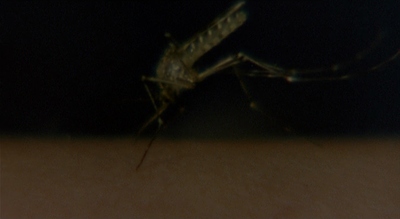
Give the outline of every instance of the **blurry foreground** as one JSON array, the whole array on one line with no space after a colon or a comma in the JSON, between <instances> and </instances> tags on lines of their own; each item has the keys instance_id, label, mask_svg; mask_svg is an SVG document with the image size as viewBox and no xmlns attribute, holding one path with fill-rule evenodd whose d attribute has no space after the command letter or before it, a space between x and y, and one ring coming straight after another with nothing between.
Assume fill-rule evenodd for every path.
<instances>
[{"instance_id":1,"label":"blurry foreground","mask_svg":"<svg viewBox=\"0 0 400 219\"><path fill-rule=\"evenodd\" d=\"M132 138L86 139L29 138L4 137L0 139L1 151L1 218L265 218L269 217L282 218L400 218L400 138L330 139L307 139L300 138L268 140L210 141L200 140L184 141L157 139L140 169L136 173L135 168L149 140L138 141L134 146Z\"/></svg>"}]
</instances>

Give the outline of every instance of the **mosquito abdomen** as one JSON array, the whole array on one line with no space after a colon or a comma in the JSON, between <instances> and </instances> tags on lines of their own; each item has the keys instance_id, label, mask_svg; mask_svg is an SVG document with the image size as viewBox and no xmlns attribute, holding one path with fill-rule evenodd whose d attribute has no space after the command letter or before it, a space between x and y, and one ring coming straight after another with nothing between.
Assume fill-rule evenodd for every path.
<instances>
[{"instance_id":1,"label":"mosquito abdomen","mask_svg":"<svg viewBox=\"0 0 400 219\"><path fill-rule=\"evenodd\" d=\"M182 62L188 67L191 67L198 59L232 33L238 28L245 22L247 17L245 12L239 10L244 4L244 2L240 2L231 8L222 16L213 21L209 27L205 31L201 32L188 41L180 48L181 58Z\"/></svg>"}]
</instances>

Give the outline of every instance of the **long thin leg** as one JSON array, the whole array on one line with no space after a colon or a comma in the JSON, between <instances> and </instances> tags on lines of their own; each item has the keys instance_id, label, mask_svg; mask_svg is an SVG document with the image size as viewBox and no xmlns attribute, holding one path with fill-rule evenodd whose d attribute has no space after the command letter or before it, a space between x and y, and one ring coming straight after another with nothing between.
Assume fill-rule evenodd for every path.
<instances>
[{"instance_id":1,"label":"long thin leg","mask_svg":"<svg viewBox=\"0 0 400 219\"><path fill-rule=\"evenodd\" d=\"M164 125L161 119L160 120L160 115L168 108L169 104L165 103L158 109L156 105L153 96L150 91L150 90L145 81L149 81L157 83L162 83L179 86L184 87L191 87L195 84L182 83L171 81L150 77L144 77L143 75L142 80L144 83L145 88L149 96L156 111L156 113L149 119L146 122L139 130L137 135L139 136L142 131L156 119L159 118L159 124L158 128L156 132L147 146L145 151L143 154L141 159L136 168L136 171L140 167L144 160L151 146L157 135ZM200 75L200 81L206 77L222 70L229 67L240 63L240 60L235 57L229 57L228 59L224 60L208 70L203 74Z\"/></svg>"},{"instance_id":2,"label":"long thin leg","mask_svg":"<svg viewBox=\"0 0 400 219\"><path fill-rule=\"evenodd\" d=\"M324 67L308 69L287 69L283 68L257 60L245 54L241 53L229 57L219 62L205 71L199 74L199 81L202 81L206 78L227 68L243 63L247 62L256 66L262 70L255 70L246 72L242 75L253 77L283 78L289 82L325 81L340 80L344 80L355 77L375 71L383 67L390 62L400 56L400 50L389 58L366 70L361 70L356 72L340 73L342 71L363 59L376 47L382 39L382 35L381 32L368 48L356 54L352 60L335 64L329 67Z\"/></svg>"},{"instance_id":3,"label":"long thin leg","mask_svg":"<svg viewBox=\"0 0 400 219\"><path fill-rule=\"evenodd\" d=\"M157 106L155 102L155 100L146 82L147 81L157 83L161 83L174 85L179 86L186 88L190 88L194 86L194 84L188 83L170 81L156 78L152 77L148 77L142 76L142 80L144 84L147 93L149 97L156 112L151 118L147 120L145 124L141 127L137 134L138 137L144 129L146 129L148 125L150 125L154 120L158 119L158 123L160 128L163 123L163 122L160 116L168 107L170 105L167 103L163 103L163 104L159 109Z\"/></svg>"},{"instance_id":4,"label":"long thin leg","mask_svg":"<svg viewBox=\"0 0 400 219\"><path fill-rule=\"evenodd\" d=\"M155 102L155 100L146 82L147 81L156 83L160 83L173 85L180 86L185 88L189 88L193 86L193 84L186 83L180 82L176 82L152 77L148 77L142 76L142 80L144 84L147 93L149 97L156 112L146 123L142 126L137 135L140 135L141 132L156 119L158 119L159 127L163 124L163 122L160 117L161 114L166 110L169 105L170 104L164 103L159 109L157 106Z\"/></svg>"},{"instance_id":5,"label":"long thin leg","mask_svg":"<svg viewBox=\"0 0 400 219\"><path fill-rule=\"evenodd\" d=\"M257 106L253 100L242 80L240 79L240 75L248 76L269 77L278 77L283 78L290 82L320 81L335 80L342 80L358 76L362 73L359 72L355 73L350 73L339 75L313 75L314 73L333 72L341 70L349 64L344 65L338 64L330 68L322 68L299 70L289 70L282 68L266 63L261 62L254 59L242 53L239 53L235 56L231 56L219 62L205 71L199 74L199 81L203 81L204 79L225 69L246 62L248 62L262 69L261 71L257 72L246 72L243 74L236 72L235 73L238 78L241 85L242 89L250 101L251 103L251 108L256 109L262 112ZM396 59L400 54L400 49L398 52L388 59L382 62L363 72L363 74L380 69L381 68L390 62ZM360 59L362 58L359 54L356 59ZM365 54L366 52L362 53Z\"/></svg>"},{"instance_id":6,"label":"long thin leg","mask_svg":"<svg viewBox=\"0 0 400 219\"><path fill-rule=\"evenodd\" d=\"M352 60L335 64L330 67L324 67L309 69L286 69L254 59L247 55L240 53L229 57L221 61L199 74L198 82L202 81L206 78L227 68L243 63L247 62L256 66L262 70L257 71L248 71L243 75L254 77L259 77L282 78L290 82L322 81L339 80L343 80L362 75L380 69L388 63L397 58L400 54L400 50L390 58L366 70L339 74L340 72L351 66L355 63L365 58L379 43L382 39L382 33L379 33L375 40L371 44L368 48L356 54Z\"/></svg>"},{"instance_id":7,"label":"long thin leg","mask_svg":"<svg viewBox=\"0 0 400 219\"><path fill-rule=\"evenodd\" d=\"M281 124L282 122L263 111L254 100L254 99L250 93L246 85L243 81L242 77L238 71L238 69L236 68L234 68L235 74L238 79L238 80L243 91L250 103L250 108L257 111L267 118L273 125L281 129L286 132L292 132L292 129L289 127L284 127L277 124Z\"/></svg>"},{"instance_id":8,"label":"long thin leg","mask_svg":"<svg viewBox=\"0 0 400 219\"><path fill-rule=\"evenodd\" d=\"M285 79L289 82L298 82L319 81L340 80L344 80L355 77L361 76L377 70L383 67L390 62L397 58L400 54L400 49L394 55L387 59L379 63L372 67L354 72L350 72L346 73L342 71L347 69L356 63L362 60L376 48L382 40L383 36L383 33L378 33L376 39L371 43L369 47L359 52L355 55L353 59L346 61L334 64L329 67L325 67L306 69L290 69L280 68L270 64L256 60L244 54L239 54L238 57L242 56L242 61L251 63L261 68L261 70L248 72L246 74L247 76L262 77L280 77Z\"/></svg>"},{"instance_id":9,"label":"long thin leg","mask_svg":"<svg viewBox=\"0 0 400 219\"><path fill-rule=\"evenodd\" d=\"M219 62L213 66L209 68L205 71L199 74L199 82L203 81L206 78L227 68L231 67L238 64L242 62L239 58L237 54L236 56L231 56Z\"/></svg>"},{"instance_id":10,"label":"long thin leg","mask_svg":"<svg viewBox=\"0 0 400 219\"><path fill-rule=\"evenodd\" d=\"M164 111L168 108L170 104L168 103L164 103L160 106L162 107L157 107L155 100L146 82L147 81L158 83L170 84L187 88L193 86L192 84L186 83L182 83L171 81L156 78L143 76L142 79L144 86L149 97L155 110L155 114L144 123L137 133L137 138L136 136L135 142L136 142L141 133L152 123L157 119L158 121L158 127L152 138L148 144L141 158L141 159L136 168L137 171L139 167L140 167L144 160L151 146L157 135L160 131L164 125L164 123L160 116L162 115Z\"/></svg>"},{"instance_id":11,"label":"long thin leg","mask_svg":"<svg viewBox=\"0 0 400 219\"><path fill-rule=\"evenodd\" d=\"M145 151L142 156L141 159L136 168L136 172L143 162L152 144L164 123L160 116L164 111L168 108L169 104L164 103L159 109L156 104L153 96L144 78L142 78L143 83L147 93L150 99L155 110L155 114L149 119L144 123L137 133L136 137L134 142L136 143L140 135L154 120L158 119L158 126L157 130L148 144Z\"/></svg>"},{"instance_id":12,"label":"long thin leg","mask_svg":"<svg viewBox=\"0 0 400 219\"><path fill-rule=\"evenodd\" d=\"M250 103L250 107L255 110L260 111L259 107L258 106L254 100L252 96L248 90L247 87L243 81L241 77L238 72L238 69L236 68L234 68L235 74L239 82L242 89Z\"/></svg>"},{"instance_id":13,"label":"long thin leg","mask_svg":"<svg viewBox=\"0 0 400 219\"><path fill-rule=\"evenodd\" d=\"M336 73L350 66L352 62L347 62L335 64L328 68L324 67L311 69L287 69L259 61L243 53L239 53L235 56L231 56L219 62L205 71L199 74L199 82L203 81L206 78L227 68L246 62L251 63L262 70L246 72L242 75L253 77L283 78L289 82L298 82L319 81L340 80L344 80L372 72L380 69L400 56L400 49L396 53L389 58L366 70L355 72L351 72L344 74L338 74ZM355 59L357 61L361 60L366 53L365 51L358 54ZM325 74L321 75L321 73L331 73L329 74Z\"/></svg>"},{"instance_id":14,"label":"long thin leg","mask_svg":"<svg viewBox=\"0 0 400 219\"><path fill-rule=\"evenodd\" d=\"M283 78L289 82L298 82L319 81L323 81L344 80L348 79L369 73L380 69L389 63L397 58L400 54L400 50L389 58L368 69L363 71L351 72L344 74L337 74L337 72L346 68L350 66L349 62L345 63L332 65L332 67L328 68L302 69L303 70L291 69L285 69L276 67L270 64L261 62L254 59L244 54L239 54L238 57L241 57L242 61L245 62L247 61L257 66L263 70L257 71L252 71L244 74L247 76L256 77L279 77ZM332 74L327 74L321 75L319 74L324 73L330 72Z\"/></svg>"},{"instance_id":15,"label":"long thin leg","mask_svg":"<svg viewBox=\"0 0 400 219\"><path fill-rule=\"evenodd\" d=\"M148 95L151 100L153 106L156 112L157 112L158 108L157 110L157 105L156 107L155 101L151 92L145 80L142 80L143 83L145 88Z\"/></svg>"},{"instance_id":16,"label":"long thin leg","mask_svg":"<svg viewBox=\"0 0 400 219\"><path fill-rule=\"evenodd\" d=\"M142 76L142 81L150 81L150 82L166 84L177 86L184 88L192 88L194 85L191 83L186 82L182 81L172 81L158 78L154 77L150 77Z\"/></svg>"},{"instance_id":17,"label":"long thin leg","mask_svg":"<svg viewBox=\"0 0 400 219\"><path fill-rule=\"evenodd\" d=\"M317 143L311 140L310 139L299 134L296 130L289 126L283 126L281 125L283 122L275 117L273 117L262 110L257 104L248 90L240 75L237 70L237 68L234 68L235 74L236 75L238 79L242 89L245 94L250 102L250 107L260 113L270 121L272 125L280 129L286 133L293 134L299 136L301 136L305 140L315 145L320 147L320 144Z\"/></svg>"},{"instance_id":18,"label":"long thin leg","mask_svg":"<svg viewBox=\"0 0 400 219\"><path fill-rule=\"evenodd\" d=\"M155 114L148 120L146 122L140 129L137 133L137 137L140 136L141 132L150 124L156 119L158 119L159 127L163 124L163 122L160 117L160 116L165 110L168 106L168 104L162 104L164 105L160 108L158 108L155 102L155 100L146 82L147 80L148 82L148 78L144 77L142 77L142 80L147 93L150 99L155 110Z\"/></svg>"},{"instance_id":19,"label":"long thin leg","mask_svg":"<svg viewBox=\"0 0 400 219\"><path fill-rule=\"evenodd\" d=\"M246 62L248 62L259 67L259 68L263 69L262 74L256 74L253 72L248 73L244 74L247 76L251 76L274 77L284 77L288 76L286 70L266 63L263 63L252 58L242 53L238 53L238 54L229 57L221 61L199 74L199 82L203 81L206 78L212 75L230 67Z\"/></svg>"},{"instance_id":20,"label":"long thin leg","mask_svg":"<svg viewBox=\"0 0 400 219\"><path fill-rule=\"evenodd\" d=\"M229 57L219 62L205 71L199 74L199 81L201 81L208 77L225 69L230 67L234 67L234 72L239 81L240 84L243 91L250 102L250 107L254 110L256 110L261 113L276 124L279 123L275 119L268 115L258 107L258 106L251 95L246 86L241 78L241 74L237 70L235 66L241 63L248 61L254 64L259 66L263 66L263 69L268 71L271 75L271 77L281 77L283 69L271 65L265 66L267 65L262 65L257 62L249 57L239 52L237 55ZM283 128L286 132L290 132L290 128L288 127Z\"/></svg>"},{"instance_id":21,"label":"long thin leg","mask_svg":"<svg viewBox=\"0 0 400 219\"><path fill-rule=\"evenodd\" d=\"M161 125L162 127L163 122L160 118L160 115L168 108L169 104L163 104L150 119L147 120L146 123L145 122L137 133L137 137L138 136L155 120L158 119L159 128Z\"/></svg>"}]
</instances>

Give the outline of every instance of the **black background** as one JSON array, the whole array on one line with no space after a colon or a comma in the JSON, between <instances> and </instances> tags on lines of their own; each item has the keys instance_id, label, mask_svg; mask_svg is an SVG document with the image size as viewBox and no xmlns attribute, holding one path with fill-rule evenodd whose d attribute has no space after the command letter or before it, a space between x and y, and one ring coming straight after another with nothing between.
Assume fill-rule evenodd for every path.
<instances>
[{"instance_id":1,"label":"black background","mask_svg":"<svg viewBox=\"0 0 400 219\"><path fill-rule=\"evenodd\" d=\"M133 135L154 112L140 79L142 75L153 75L157 63L168 43L163 34L168 31L179 41L183 42L202 29L236 1L178 1L78 2L41 1L37 2L0 2L0 133L7 134L61 135L81 136L94 135ZM181 102L185 107L185 112L177 114L162 134L174 137L232 137L265 136L278 133L286 127L290 127L297 133L312 135L369 135L395 134L400 132L400 66L398 59L384 69L350 81L318 82L290 84L281 79L249 78L244 80L265 114L251 110L236 78L229 74L214 75L197 86L195 90L184 95ZM356 53L367 48L380 32L385 36L373 52L351 70L364 71L394 54L400 47L400 21L398 1L364 1L360 3L349 1L248 1L245 7L249 18L245 24L197 63L198 69L203 69L230 54L241 51L263 60L280 66L304 68L326 66L342 61L351 60ZM155 131L153 126L148 133Z\"/></svg>"}]
</instances>

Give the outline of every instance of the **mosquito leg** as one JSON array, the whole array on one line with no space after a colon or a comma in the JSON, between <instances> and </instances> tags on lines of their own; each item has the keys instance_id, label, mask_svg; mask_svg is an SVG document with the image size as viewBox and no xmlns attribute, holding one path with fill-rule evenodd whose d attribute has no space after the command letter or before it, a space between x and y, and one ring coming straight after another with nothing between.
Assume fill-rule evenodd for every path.
<instances>
[{"instance_id":1,"label":"mosquito leg","mask_svg":"<svg viewBox=\"0 0 400 219\"><path fill-rule=\"evenodd\" d=\"M225 69L230 67L234 67L237 65L247 61L251 63L260 67L266 71L268 71L271 75L279 77L282 76L282 72L285 72L280 68L274 66L262 64L239 52L237 55L229 57L219 62L205 71L199 74L199 81L201 81L208 77ZM237 71L237 68L234 68L234 72L238 79L240 83L242 89L245 94L249 100L251 108L258 111L267 117L271 121L275 124L278 124L278 121L265 113L264 111L260 109L250 94L246 86L241 78L241 74ZM285 131L287 131L291 128L284 128Z\"/></svg>"},{"instance_id":2,"label":"mosquito leg","mask_svg":"<svg viewBox=\"0 0 400 219\"><path fill-rule=\"evenodd\" d=\"M303 136L299 133L292 127L284 122L280 119L272 116L259 107L257 103L254 100L254 99L247 88L247 87L237 69L238 68L234 68L235 74L239 81L241 87L243 91L247 97L250 103L250 108L251 108L262 114L263 116L269 120L270 124L277 128L281 130L285 133L292 134L299 136L301 136L305 140L315 145L319 146L321 145L313 141L308 138ZM287 125L282 125L282 124L286 124Z\"/></svg>"},{"instance_id":3,"label":"mosquito leg","mask_svg":"<svg viewBox=\"0 0 400 219\"><path fill-rule=\"evenodd\" d=\"M365 70L360 70L355 72L351 72L339 74L334 72L338 72L347 68L351 65L350 62L346 62L335 64L330 67L325 67L310 69L286 69L282 68L266 63L256 60L242 53L238 53L238 58L242 60L242 62L248 62L253 64L262 69L261 71L255 71L249 72L245 74L246 76L257 77L278 77L283 78L289 82L298 82L321 81L327 81L344 80L360 76L378 70L382 68L397 58L400 54L400 49L394 55L370 68ZM364 57L359 57L354 60L359 60ZM334 73L332 75L326 73Z\"/></svg>"},{"instance_id":4,"label":"mosquito leg","mask_svg":"<svg viewBox=\"0 0 400 219\"><path fill-rule=\"evenodd\" d=\"M268 64L257 61L254 59L242 53L238 53L237 55L231 56L219 62L205 71L199 74L199 82L203 81L206 78L227 68L240 64L244 62L249 62L257 66L263 70L261 74L259 72L258 74L253 72L251 73L247 73L244 75L248 76L252 76L275 77L282 77L284 76L286 72L284 69Z\"/></svg>"},{"instance_id":5,"label":"mosquito leg","mask_svg":"<svg viewBox=\"0 0 400 219\"><path fill-rule=\"evenodd\" d=\"M319 81L340 80L344 80L374 71L382 67L388 63L393 60L399 55L400 51L388 59L365 71L354 72L338 74L338 72L344 70L357 62L361 61L377 47L382 40L384 34L380 32L377 35L375 40L371 43L369 47L357 53L352 60L337 63L328 67L324 67L307 69L288 69L277 67L273 65L263 62L257 60L246 55L242 53L238 53L238 58L245 62L249 62L257 66L263 70L259 71L253 71L246 74L247 76L266 77L280 77L285 79L289 82L296 82ZM327 73L335 73L333 74L325 74Z\"/></svg>"},{"instance_id":6,"label":"mosquito leg","mask_svg":"<svg viewBox=\"0 0 400 219\"><path fill-rule=\"evenodd\" d=\"M155 110L155 114L144 123L139 130L136 135L136 137L134 141L135 142L137 141L140 135L154 120L158 119L158 130L155 132L158 133L160 128L161 128L164 123L161 118L160 116L167 108L169 104L164 104L160 107L162 108L158 108L156 104L153 96L143 76L142 80L145 88L148 95L151 100L153 106ZM152 142L154 141L156 134L152 137L152 139L148 145L142 157L140 162L137 167L136 170L139 168L145 157L150 147Z\"/></svg>"},{"instance_id":7,"label":"mosquito leg","mask_svg":"<svg viewBox=\"0 0 400 219\"><path fill-rule=\"evenodd\" d=\"M225 69L236 65L242 62L237 55L235 56L231 56L219 62L213 66L209 68L203 72L199 74L199 82L203 81L206 78L212 75Z\"/></svg>"},{"instance_id":8,"label":"mosquito leg","mask_svg":"<svg viewBox=\"0 0 400 219\"><path fill-rule=\"evenodd\" d=\"M158 119L159 128L160 127L161 127L163 123L162 119L160 117L161 114L166 110L169 105L170 104L165 103L160 107L162 108L158 108L155 102L155 100L146 82L147 81L158 83L172 84L175 85L187 88L193 86L193 84L186 83L182 83L165 80L151 77L148 77L142 76L142 80L144 84L147 93L149 97L156 112L139 130L137 135L140 135L141 132L156 119Z\"/></svg>"},{"instance_id":9,"label":"mosquito leg","mask_svg":"<svg viewBox=\"0 0 400 219\"><path fill-rule=\"evenodd\" d=\"M139 167L140 167L144 160L153 142L164 125L164 123L160 117L161 114L168 108L169 104L165 103L161 106L161 107L157 109L155 114L149 119L142 126L137 133L137 138L136 136L135 142L136 142L141 133L156 119L158 119L158 126L157 130L154 134L151 140L148 144L143 154L139 163L136 168L137 171Z\"/></svg>"},{"instance_id":10,"label":"mosquito leg","mask_svg":"<svg viewBox=\"0 0 400 219\"><path fill-rule=\"evenodd\" d=\"M161 114L165 111L169 104L165 104L160 108L158 108L155 102L155 100L146 82L147 81L158 83L165 83L185 87L189 86L187 84L170 81L160 79L151 77L148 77L142 76L142 80L147 93L151 101L156 113L140 128L137 135L139 136L142 131L155 120L157 119L158 121L159 127L161 127L163 123L162 119L160 117Z\"/></svg>"},{"instance_id":11,"label":"mosquito leg","mask_svg":"<svg viewBox=\"0 0 400 219\"><path fill-rule=\"evenodd\" d=\"M142 81L148 81L156 83L160 83L165 84L172 85L188 89L192 88L194 85L194 84L184 81L172 81L158 78L152 77L150 77L142 76Z\"/></svg>"},{"instance_id":12,"label":"mosquito leg","mask_svg":"<svg viewBox=\"0 0 400 219\"><path fill-rule=\"evenodd\" d=\"M248 90L247 87L243 81L241 77L238 72L238 69L236 68L234 68L235 74L238 80L243 91L247 97L250 103L250 108L254 109L255 110L260 111L259 107L258 106L254 100L252 96Z\"/></svg>"},{"instance_id":13,"label":"mosquito leg","mask_svg":"<svg viewBox=\"0 0 400 219\"><path fill-rule=\"evenodd\" d=\"M398 52L388 59L380 63L379 63L373 67L372 68L371 67L369 71L374 71L383 67L389 63L390 62L394 60L399 56L400 56L400 50L399 48Z\"/></svg>"},{"instance_id":14,"label":"mosquito leg","mask_svg":"<svg viewBox=\"0 0 400 219\"><path fill-rule=\"evenodd\" d=\"M137 133L138 137L153 121L154 123L154 120L158 119L158 123L160 128L164 123L160 117L161 114L168 108L169 104L164 104L159 108L158 108L155 114L144 123Z\"/></svg>"},{"instance_id":15,"label":"mosquito leg","mask_svg":"<svg viewBox=\"0 0 400 219\"><path fill-rule=\"evenodd\" d=\"M289 82L298 82L321 81L328 81L345 80L363 75L379 69L383 67L395 59L400 55L400 51L389 58L368 69L364 70L360 70L355 72L350 72L339 74L338 72L347 68L350 64L335 64L330 67L309 69L289 69L279 68L272 65L255 60L248 56L241 54L243 58L243 61L247 61L257 66L263 70L259 71L254 71L246 73L246 76L255 77L278 77L283 78Z\"/></svg>"},{"instance_id":16,"label":"mosquito leg","mask_svg":"<svg viewBox=\"0 0 400 219\"><path fill-rule=\"evenodd\" d=\"M270 115L262 109L259 106L256 102L253 97L250 93L239 72L237 68L234 68L235 74L238 79L238 80L243 91L250 103L250 108L260 113L269 120L272 125L285 132L289 133L293 131L291 127L287 126L283 127L281 124L285 123L276 118Z\"/></svg>"},{"instance_id":17,"label":"mosquito leg","mask_svg":"<svg viewBox=\"0 0 400 219\"><path fill-rule=\"evenodd\" d=\"M156 111L157 111L157 107L155 103L155 101L151 92L145 80L142 80L143 83L147 93L150 99L155 110Z\"/></svg>"},{"instance_id":18,"label":"mosquito leg","mask_svg":"<svg viewBox=\"0 0 400 219\"><path fill-rule=\"evenodd\" d=\"M146 78L144 77L142 77L142 80L149 97L151 100L151 101L156 113L156 114L154 115L158 117L158 121L159 127L164 123L160 117L161 113L156 104L153 96L146 82ZM150 123L155 120L155 118L148 120L151 122L148 122L140 129L142 130L147 127ZM153 118L155 116L151 117ZM139 134L141 132L140 130Z\"/></svg>"}]
</instances>

